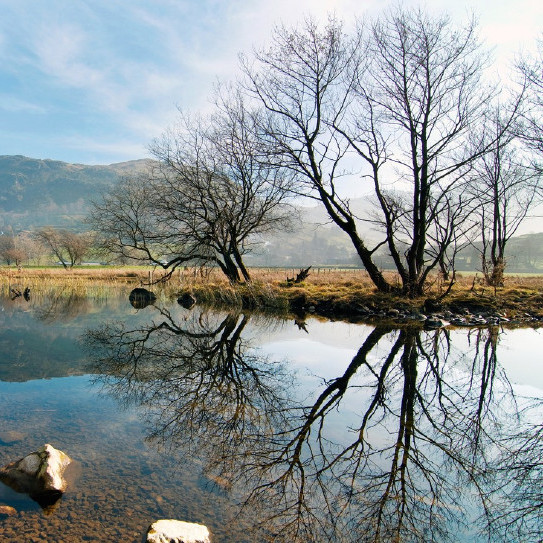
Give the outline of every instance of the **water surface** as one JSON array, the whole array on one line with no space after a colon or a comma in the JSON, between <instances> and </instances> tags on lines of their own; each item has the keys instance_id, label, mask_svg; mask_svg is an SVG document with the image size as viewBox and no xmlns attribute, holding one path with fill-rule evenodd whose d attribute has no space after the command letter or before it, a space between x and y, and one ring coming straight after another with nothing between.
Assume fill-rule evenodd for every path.
<instances>
[{"instance_id":1,"label":"water surface","mask_svg":"<svg viewBox=\"0 0 543 543\"><path fill-rule=\"evenodd\" d=\"M217 542L270 541L538 541L541 536L541 498L543 372L538 354L543 345L539 331L490 329L425 331L306 320L276 320L256 315L184 309L173 301L163 300L137 311L123 295L93 299L62 292L28 301L2 299L0 315L0 464L6 464L49 442L74 458L68 490L52 512L44 513L36 503L0 484L0 504L14 507L18 514L0 519L1 541L139 541L148 525L161 517L206 523Z\"/></svg>"}]
</instances>

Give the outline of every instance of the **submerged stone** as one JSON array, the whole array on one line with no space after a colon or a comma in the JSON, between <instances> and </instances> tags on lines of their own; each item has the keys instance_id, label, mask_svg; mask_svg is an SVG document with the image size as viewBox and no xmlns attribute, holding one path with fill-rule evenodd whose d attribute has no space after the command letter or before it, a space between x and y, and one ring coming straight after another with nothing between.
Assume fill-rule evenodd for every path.
<instances>
[{"instance_id":1,"label":"submerged stone","mask_svg":"<svg viewBox=\"0 0 543 543\"><path fill-rule=\"evenodd\" d=\"M208 528L204 525L169 519L164 519L155 522L149 527L145 541L148 543L210 543L210 536Z\"/></svg>"},{"instance_id":2,"label":"submerged stone","mask_svg":"<svg viewBox=\"0 0 543 543\"><path fill-rule=\"evenodd\" d=\"M18 515L16 509L10 506L6 505L0 505L0 518L5 517Z\"/></svg>"},{"instance_id":3,"label":"submerged stone","mask_svg":"<svg viewBox=\"0 0 543 543\"><path fill-rule=\"evenodd\" d=\"M0 442L5 444L9 444L20 441L25 438L25 434L15 430L8 430L6 431L0 431Z\"/></svg>"}]
</instances>

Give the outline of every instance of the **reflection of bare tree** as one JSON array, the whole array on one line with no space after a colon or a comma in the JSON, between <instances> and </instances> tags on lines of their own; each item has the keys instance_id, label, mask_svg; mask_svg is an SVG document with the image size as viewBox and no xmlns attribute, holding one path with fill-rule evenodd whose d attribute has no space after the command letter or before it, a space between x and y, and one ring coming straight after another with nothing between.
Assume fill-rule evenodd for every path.
<instances>
[{"instance_id":1,"label":"reflection of bare tree","mask_svg":"<svg viewBox=\"0 0 543 543\"><path fill-rule=\"evenodd\" d=\"M304 417L291 420L289 436L285 435L280 449L271 451L267 474L262 474L261 455L256 466L244 466L245 473L256 474L251 498L269 504L268 489L280 487L281 503L276 504L286 512L283 496L292 496L290 506L290 524L293 528L301 515L312 513L312 529L318 516L307 510L308 498L320 493L319 507L327 510L330 521L325 534L332 540L365 541L456 540L454 526L463 522L467 496L459 491L458 483L471 484L470 492L480 500L483 510L487 508L485 495L478 481L478 474L484 470L484 445L494 439L487 431L481 439L483 415L480 407L488 403L485 395L492 387L487 374L459 372L449 358L450 351L442 346L444 335L438 332L428 334L413 330L395 332L377 327L368 337L342 376L330 381L311 406L304 411ZM360 399L360 417L357 425L353 425L341 446L331 446L326 436L331 431L325 420L338 409L356 386L367 391ZM378 344L393 339L385 357L375 359L371 354ZM320 540L304 526L305 531L299 539ZM471 438L476 435L479 442L474 446ZM296 534L300 535L300 526L296 524Z\"/></svg>"},{"instance_id":2,"label":"reflection of bare tree","mask_svg":"<svg viewBox=\"0 0 543 543\"><path fill-rule=\"evenodd\" d=\"M182 327L175 323L167 311L160 310L163 319L160 323L134 330L126 330L122 324L108 325L88 333L87 344L94 357L93 371L103 375L102 379L109 390L129 403L133 402L149 407L155 428L149 438L166 445L178 447L182 444L192 450L202 452L211 442L216 447L218 437L225 447L247 446L249 441L257 439L259 432L266 431L281 418L283 396L282 383L283 371L280 365L270 363L249 352L241 336L250 318L246 315L228 315L220 320L205 314L191 316Z\"/></svg>"},{"instance_id":3,"label":"reflection of bare tree","mask_svg":"<svg viewBox=\"0 0 543 543\"><path fill-rule=\"evenodd\" d=\"M273 541L458 541L458 528L465 530L481 510L488 521L491 517L489 485L495 482L489 475L500 440L505 415L516 412L511 389L496 360L497 332L490 330L471 335L467 356L460 360L448 333L378 327L371 331L343 373L312 392L302 404L290 390L293 378L283 367L261 359L242 337L249 317L235 314L216 321L205 315L178 326L165 311L162 323L127 331L123 325L111 325L87 334L90 352L94 353L96 370L107 391L128 402L145 406L153 429L150 438L187 448L200 456L208 474L217 481L222 481L243 504L252 521Z\"/></svg>"},{"instance_id":4,"label":"reflection of bare tree","mask_svg":"<svg viewBox=\"0 0 543 543\"><path fill-rule=\"evenodd\" d=\"M505 541L543 541L543 491L541 483L543 476L543 426L541 422L543 411L543 403L540 398L536 401L531 401L523 414L529 420L523 424L514 425L502 441L502 455L486 476L494 480L500 481L500 486L491 490L491 497L494 501L494 506L488 520L490 530L494 533L500 533Z\"/></svg>"},{"instance_id":5,"label":"reflection of bare tree","mask_svg":"<svg viewBox=\"0 0 543 543\"><path fill-rule=\"evenodd\" d=\"M68 321L92 311L92 306L87 295L79 293L71 289L59 289L38 301L40 302L36 309L38 319L45 322L64 321Z\"/></svg>"}]
</instances>

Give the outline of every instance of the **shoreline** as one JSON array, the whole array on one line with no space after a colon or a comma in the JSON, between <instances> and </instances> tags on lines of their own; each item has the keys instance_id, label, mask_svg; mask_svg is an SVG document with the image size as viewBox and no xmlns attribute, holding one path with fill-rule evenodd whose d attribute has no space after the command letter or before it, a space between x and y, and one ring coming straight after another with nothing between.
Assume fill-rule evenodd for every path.
<instances>
[{"instance_id":1,"label":"shoreline","mask_svg":"<svg viewBox=\"0 0 543 543\"><path fill-rule=\"evenodd\" d=\"M241 310L255 310L285 315L290 314L302 319L306 316L313 315L333 320L401 325L416 324L427 327L456 326L519 325L536 327L543 326L543 275L507 276L505 287L495 290L482 284L477 274L461 275L449 294L443 296L446 287L435 278L424 297L412 298L377 292L363 270L329 270L314 272L301 284L289 285L286 280L292 270L280 269L250 269L253 279L251 283L231 285L217 270L187 268L176 272L166 284L159 281L165 272L146 267L125 266L96 268L80 267L65 270L61 268L0 268L0 287L7 293L29 287L32 292L59 287L85 289L99 287L146 288L172 298L188 294L196 298L197 303Z\"/></svg>"}]
</instances>

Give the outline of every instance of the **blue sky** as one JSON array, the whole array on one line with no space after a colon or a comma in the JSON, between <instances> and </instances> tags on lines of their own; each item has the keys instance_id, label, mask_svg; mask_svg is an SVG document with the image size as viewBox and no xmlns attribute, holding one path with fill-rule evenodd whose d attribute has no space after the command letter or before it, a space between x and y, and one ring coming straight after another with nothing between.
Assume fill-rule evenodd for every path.
<instances>
[{"instance_id":1,"label":"blue sky","mask_svg":"<svg viewBox=\"0 0 543 543\"><path fill-rule=\"evenodd\" d=\"M0 155L16 154L90 164L108 164L147 156L147 145L175 121L178 106L189 111L205 108L215 82L236 77L238 53L266 43L274 23L294 24L308 14L323 20L331 10L348 23L356 15L375 14L390 2L379 0L165 0L0 0ZM540 0L432 0L427 3L433 10L448 12L459 21L465 20L470 9L479 16L481 37L488 46L496 46L495 55L502 74L506 75L508 64L519 51L533 49L537 37L543 33L543 9ZM411 0L402 4L421 5Z\"/></svg>"}]
</instances>

